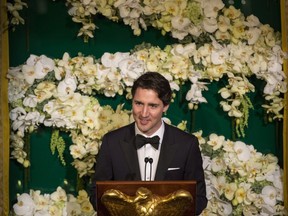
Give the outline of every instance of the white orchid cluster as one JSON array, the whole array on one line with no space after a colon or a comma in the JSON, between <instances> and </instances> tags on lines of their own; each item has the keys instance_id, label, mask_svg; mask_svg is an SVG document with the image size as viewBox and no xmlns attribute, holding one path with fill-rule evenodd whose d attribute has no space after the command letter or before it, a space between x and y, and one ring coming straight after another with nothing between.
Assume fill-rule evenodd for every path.
<instances>
[{"instance_id":1,"label":"white orchid cluster","mask_svg":"<svg viewBox=\"0 0 288 216\"><path fill-rule=\"evenodd\" d=\"M17 199L17 203L13 204L13 211L11 215L16 216L77 216L96 216L96 213L93 208L89 200L88 193L84 190L79 190L77 197L71 194L66 194L65 190L60 187L58 187L54 193L48 194L41 194L41 191L37 190L30 190L30 193L25 193L18 195Z\"/></svg>"},{"instance_id":2,"label":"white orchid cluster","mask_svg":"<svg viewBox=\"0 0 288 216\"><path fill-rule=\"evenodd\" d=\"M133 31L135 35L141 35L141 29L147 30L147 27L151 26L162 31L163 36L170 31L173 38L182 40L187 36L198 37L203 33L213 35L217 40L231 42L236 44L240 41L245 41L250 45L255 43L263 32L264 28L272 28L267 25L262 26L257 17L252 15L245 18L241 11L232 6L226 7L222 0L194 0L190 1L186 0L175 1L171 0L127 0L86 0L82 1L74 0L67 0L66 4L69 8L69 14L73 17L73 21L78 22L82 22L83 26L80 31L79 36L84 35L92 38L95 27L91 29L92 22L92 17L98 13L102 14L107 18L114 21L123 20L124 24L129 25ZM268 43L272 47L275 42L275 34L269 30L264 43Z\"/></svg>"},{"instance_id":3,"label":"white orchid cluster","mask_svg":"<svg viewBox=\"0 0 288 216\"><path fill-rule=\"evenodd\" d=\"M111 20L115 21L122 20L125 24L130 26L136 36L141 34L141 29L147 30L147 27L151 26L161 30L163 35L170 31L173 37L181 40L188 35L192 35L197 37L203 32L213 33L217 28L217 19L218 14L224 6L224 3L220 0L197 0L191 1L183 0L179 1L167 0L163 1L157 0L127 0L103 0L99 1L93 0L78 1L72 0L67 0L66 3L69 8L69 14L73 17L72 20L76 22L81 22L83 26L77 36L84 35L87 42L87 36L91 38L93 37L93 28L90 28L93 16L99 13Z\"/></svg>"},{"instance_id":4,"label":"white orchid cluster","mask_svg":"<svg viewBox=\"0 0 288 216\"><path fill-rule=\"evenodd\" d=\"M283 118L282 112L284 107L283 95L287 90L287 84L285 75L282 69L284 54L279 45L275 45L271 50L265 50L265 53L260 53L260 46L256 46L255 49L245 43L222 45L211 36L212 44L206 43L202 46L197 46L196 43L168 45L162 50L156 47L143 48L132 53L125 53L117 52L113 54L109 53L104 53L99 62L94 63L92 57L86 57L83 65L83 57L70 58L67 53L59 62L58 67L59 69L64 62L69 62L70 67L75 64L74 73L80 81L78 87L83 93L90 94L94 91L101 93L108 97L112 97L118 94L122 95L124 92L128 92L126 98L131 98L129 92L134 80L140 75L147 71L155 71L161 73L170 82L171 88L175 91L179 91L181 85L187 81L191 82L190 90L187 92L186 97L190 109L196 109L198 103L208 102L202 95L203 90L208 90L207 86L208 82L218 81L223 78L227 78L228 84L218 91L223 99L220 103L223 109L228 115L236 120L236 129L238 136L245 136L245 129L248 125L249 109L253 108L248 94L255 91L254 85L249 81L249 77L253 76L265 82L264 95L266 102L263 106L271 119L270 120ZM65 73L66 68L62 67L61 73ZM84 75L82 71L86 71Z\"/></svg>"},{"instance_id":5,"label":"white orchid cluster","mask_svg":"<svg viewBox=\"0 0 288 216\"><path fill-rule=\"evenodd\" d=\"M10 2L7 2L6 6L8 15L8 21L7 26L15 26L20 24L24 24L25 22L25 20L20 16L19 12L25 7L27 8L28 7L27 3L23 2L20 0L14 0Z\"/></svg>"},{"instance_id":6,"label":"white orchid cluster","mask_svg":"<svg viewBox=\"0 0 288 216\"><path fill-rule=\"evenodd\" d=\"M123 105L118 105L117 109L113 110L110 106L102 106L103 109L99 115L98 120L101 126L98 130L94 130L87 127L82 127L81 130L72 130L70 133L72 140L72 144L69 148L72 156L74 160L72 164L76 169L80 178L81 177L86 175L91 176L92 173L94 173L94 165L96 161L96 156L101 145L102 137L108 132L128 124L132 122L133 118L130 111L124 110L122 109Z\"/></svg>"},{"instance_id":7,"label":"white orchid cluster","mask_svg":"<svg viewBox=\"0 0 288 216\"><path fill-rule=\"evenodd\" d=\"M92 18L95 14L100 13L106 17L113 20L123 19L124 23L130 25L137 36L141 33L141 28L145 29L150 25L163 31L163 33L171 32L173 37L181 40L190 35L195 42L183 45L167 46L163 51L158 48L144 49L132 54L118 52L114 54L106 53L101 57L101 63L94 63L93 57L86 57L83 63L83 57L70 58L67 53L59 62L55 72L59 75L69 73L70 68L65 64L68 62L76 66L77 70L73 72L79 81L77 85L74 77L67 78L64 84L64 89L68 81L72 91L76 88L86 94L90 94L95 90L104 94L109 97L118 94L122 95L125 90L129 93L129 88L138 75L148 70L161 72L169 81L173 90L179 90L181 84L188 80L192 83L191 88L186 96L189 108L196 109L198 103L207 102L202 95L202 91L207 90L207 82L218 81L227 76L228 84L219 91L223 100L220 104L225 112L235 120L237 136L245 136L245 129L248 125L249 111L253 106L248 96L255 88L248 78L253 76L265 82L264 92L265 104L261 105L265 108L268 121L284 118L282 113L284 106L283 95L287 90L287 84L285 75L283 71L283 59L288 57L281 49L280 35L273 30L269 25L263 25L256 16L251 15L246 18L239 10L232 6L227 9L221 0L214 0L174 1L168 0L164 1L110 0L97 1L93 0L70 0L65 3L70 7L69 12L73 17L73 21L84 23L80 34L91 37L94 26ZM202 42L205 37L207 42Z\"/></svg>"},{"instance_id":8,"label":"white orchid cluster","mask_svg":"<svg viewBox=\"0 0 288 216\"><path fill-rule=\"evenodd\" d=\"M190 109L195 109L199 103L207 103L206 99L202 94L203 90L208 90L208 82L218 81L224 77L228 77L228 84L219 91L223 99L220 104L230 117L236 120L236 130L239 136L244 135L244 127L248 125L249 110L252 106L248 94L254 91L254 85L247 79L253 75L266 81L266 85L264 89L264 96L268 103L263 106L272 117L279 119L283 118L282 111L284 106L282 94L287 91L286 82L281 66L283 54L279 46L275 45L272 52L261 55L243 43L222 45L212 38L212 44L206 43L202 46L197 47L196 43L168 45L163 50L158 47L143 48L131 53L125 52L105 53L98 61L91 57L78 56L71 59L68 53L64 54L62 59L51 59L43 55L39 56L31 55L24 65L10 69L8 74L9 82L9 101L11 105L10 118L12 122L11 144L13 148L12 156L25 166L29 166L21 139L27 131L32 132L41 124L50 127L56 127L71 131L76 130L72 133L88 135L93 131L98 140L93 139L94 146L90 152L96 152L104 132L110 129L106 125L116 128L119 124L115 117L109 124L101 121L103 110L94 94L103 94L107 97L113 97L117 94L126 94L126 98L131 98L131 86L136 78L147 71L153 71L161 73L169 82L173 91L178 91L185 82L190 81L191 85L186 97ZM115 114L127 119L128 112L115 111ZM262 62L251 61L256 54ZM79 163L75 163L75 167L84 167ZM74 159L83 158L83 156L76 155ZM241 68L245 68L246 73L241 73ZM93 160L91 158L89 165L91 168ZM86 143L91 142L90 137ZM87 173L87 170L80 173Z\"/></svg>"},{"instance_id":9,"label":"white orchid cluster","mask_svg":"<svg viewBox=\"0 0 288 216\"><path fill-rule=\"evenodd\" d=\"M248 123L249 109L253 107L249 99L246 95L250 92L254 92L254 86L245 78L254 75L258 78L265 81L264 96L267 103L263 106L267 111L267 119L270 121L283 118L282 112L284 105L282 97L287 90L286 82L286 78L282 68L284 58L288 55L281 50L281 46L280 35L273 30L269 25L262 24L257 17L251 15L246 18L241 12L233 6L226 8L224 4L221 0L199 0L189 1L185 0L177 1L165 0L167 1L113 0L106 0L98 1L89 0L80 2L76 1L66 3L76 11L82 11L80 8L90 7L93 8L93 13L89 13L89 20L95 11L114 21L122 20L126 25L130 25L133 30L135 35L141 35L141 29L146 30L149 25L161 30L163 34L171 32L172 37L180 40L184 40L192 36L199 52L193 56L189 56L193 66L197 65L195 72L200 68L206 73L197 76L189 77L192 83L199 78L207 78L211 80L218 80L227 74L229 84L224 88L220 92L224 100L221 104L224 111L228 112L228 115L236 118L236 126L238 136L245 136L244 129ZM205 90L205 83L197 82L189 92L197 95L200 89ZM195 107L192 97L187 94L187 99L192 101L188 107ZM85 17L88 10L82 12L82 17ZM203 38L212 43L203 43ZM200 95L201 102L206 102Z\"/></svg>"},{"instance_id":10,"label":"white orchid cluster","mask_svg":"<svg viewBox=\"0 0 288 216\"><path fill-rule=\"evenodd\" d=\"M206 138L202 138L202 130L195 133L199 140L203 161L203 165L207 190L208 206L201 215L242 215L246 216L255 215L286 215L287 213L284 208L283 193L283 175L282 170L279 166L277 157L271 154L265 155L256 151L252 145L247 145L240 141L231 141L223 136L212 133Z\"/></svg>"},{"instance_id":11,"label":"white orchid cluster","mask_svg":"<svg viewBox=\"0 0 288 216\"><path fill-rule=\"evenodd\" d=\"M77 71L85 70L82 73L89 78L89 68L85 69L89 64L89 58L79 58L87 63L81 68L77 68L77 65L70 62L70 66L63 61L56 61L57 64L51 59L43 55L39 56L31 55L24 65L10 69L8 74L9 84L8 90L9 94L11 129L11 156L26 167L30 165L25 148L24 138L26 133L30 133L36 130L41 125L55 128L71 132L73 144L70 146L71 154L75 160L74 164L81 176L90 172L95 161L95 156L98 151L102 136L108 131L126 124L130 121L129 112L121 109L122 105L114 112L110 106L101 107L98 101L95 97L77 92L78 83L83 81L77 78ZM73 67L76 71L71 72ZM85 158L84 162L80 160ZM81 149L78 145L81 144Z\"/></svg>"}]
</instances>

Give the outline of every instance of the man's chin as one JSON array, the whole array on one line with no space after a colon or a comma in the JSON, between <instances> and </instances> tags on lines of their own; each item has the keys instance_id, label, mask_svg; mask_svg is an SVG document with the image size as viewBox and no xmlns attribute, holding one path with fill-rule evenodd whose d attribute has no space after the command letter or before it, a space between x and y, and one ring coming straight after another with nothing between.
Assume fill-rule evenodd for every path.
<instances>
[{"instance_id":1,"label":"man's chin","mask_svg":"<svg viewBox=\"0 0 288 216\"><path fill-rule=\"evenodd\" d=\"M137 125L139 130L143 133L146 134L149 130L150 128L147 123L146 125L139 124Z\"/></svg>"}]
</instances>

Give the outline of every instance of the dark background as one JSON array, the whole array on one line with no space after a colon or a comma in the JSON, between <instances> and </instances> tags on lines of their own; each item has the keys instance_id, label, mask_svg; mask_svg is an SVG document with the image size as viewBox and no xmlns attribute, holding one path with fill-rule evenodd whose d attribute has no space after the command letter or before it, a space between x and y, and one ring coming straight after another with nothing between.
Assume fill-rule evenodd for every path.
<instances>
[{"instance_id":1,"label":"dark background","mask_svg":"<svg viewBox=\"0 0 288 216\"><path fill-rule=\"evenodd\" d=\"M93 55L97 58L101 57L104 52L114 53L118 51L127 52L143 42L164 48L165 45L178 43L167 34L164 38L159 31L154 29L149 29L140 36L134 36L129 26L119 23L115 23L100 16L96 17L95 22L98 27L93 37L88 43L84 43L83 38L76 37L80 26L73 22L67 12L67 8L64 1L38 0L27 0L29 8L24 10L20 13L25 20L25 25L17 26L15 31L10 31L9 38L10 66L17 66L24 63L31 54L39 55L43 54L51 58L61 58L66 51L74 58L80 52L86 56ZM279 157L280 165L282 164L282 122L267 123L264 117L264 112L261 106L263 100L262 95L263 83L255 79L253 83L257 82L256 92L250 95L255 109L250 111L249 124L245 138L237 138L232 128L232 121L222 109L219 104L220 97L217 92L222 86L221 82L213 83L208 86L209 90L203 93L209 103L200 105L197 111L188 111L185 96L187 87L183 86L175 101L170 107L167 116L171 119L173 124L177 124L184 120L188 120L188 129L192 132L203 130L204 137L212 133L223 135L228 139L235 140L236 138L254 146L259 151L265 154L272 153ZM70 165L72 158L69 153L68 146L71 142L67 134L62 134L67 144L65 155L67 166L62 166L57 156L51 154L49 145L51 133L51 129L42 127L27 140L30 155L31 167L26 170L14 160L10 160L10 198L11 204L15 203L17 193L27 192L31 189L39 190L43 193L50 193L56 190L57 186L61 186L69 193L74 193L83 186L77 176L76 170ZM281 31L280 12L280 1L274 0L247 0L245 5L241 5L239 1L235 0L235 6L240 9L246 15L255 14L263 24L270 24L277 31ZM97 96L102 105L108 104L115 108L120 103L125 101L128 109L130 105L123 97L107 98L101 95Z\"/></svg>"}]
</instances>

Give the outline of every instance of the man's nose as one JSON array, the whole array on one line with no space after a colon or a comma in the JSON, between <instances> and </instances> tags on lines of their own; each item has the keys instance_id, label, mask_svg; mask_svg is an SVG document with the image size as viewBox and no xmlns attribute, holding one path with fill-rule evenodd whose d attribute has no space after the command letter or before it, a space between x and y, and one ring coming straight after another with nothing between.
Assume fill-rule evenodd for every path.
<instances>
[{"instance_id":1,"label":"man's nose","mask_svg":"<svg viewBox=\"0 0 288 216\"><path fill-rule=\"evenodd\" d=\"M149 113L149 111L148 106L143 106L141 112L142 117L147 117Z\"/></svg>"}]
</instances>

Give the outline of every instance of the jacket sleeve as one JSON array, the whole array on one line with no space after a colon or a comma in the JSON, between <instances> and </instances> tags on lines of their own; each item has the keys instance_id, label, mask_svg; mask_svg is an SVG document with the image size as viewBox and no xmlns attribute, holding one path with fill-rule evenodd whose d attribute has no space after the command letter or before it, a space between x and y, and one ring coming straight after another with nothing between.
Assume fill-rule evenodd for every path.
<instances>
[{"instance_id":1,"label":"jacket sleeve","mask_svg":"<svg viewBox=\"0 0 288 216\"><path fill-rule=\"evenodd\" d=\"M198 141L196 137L193 137L190 150L188 156L186 165L185 176L184 175L185 180L187 180L192 179L197 181L196 196L196 215L199 215L206 208L208 200L207 201L206 192L206 188L204 172L203 167L203 162L200 150Z\"/></svg>"}]
</instances>

